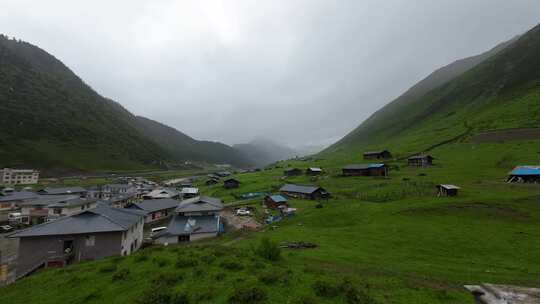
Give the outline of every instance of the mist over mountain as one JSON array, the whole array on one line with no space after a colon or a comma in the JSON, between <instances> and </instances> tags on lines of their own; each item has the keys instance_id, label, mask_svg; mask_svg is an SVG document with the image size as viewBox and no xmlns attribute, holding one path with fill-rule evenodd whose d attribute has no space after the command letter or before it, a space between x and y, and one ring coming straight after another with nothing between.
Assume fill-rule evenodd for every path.
<instances>
[{"instance_id":1,"label":"mist over mountain","mask_svg":"<svg viewBox=\"0 0 540 304\"><path fill-rule=\"evenodd\" d=\"M267 165L276 161L289 159L298 156L298 152L285 145L277 143L271 140L262 138L258 138L244 144L236 144L232 147L237 150L245 157L251 161L254 165L259 167Z\"/></svg>"}]
</instances>

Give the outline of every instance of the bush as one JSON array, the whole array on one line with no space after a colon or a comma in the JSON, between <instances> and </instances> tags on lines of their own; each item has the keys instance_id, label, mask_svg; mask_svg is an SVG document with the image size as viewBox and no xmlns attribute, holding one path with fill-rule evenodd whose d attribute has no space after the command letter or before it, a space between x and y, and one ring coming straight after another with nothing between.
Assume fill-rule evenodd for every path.
<instances>
[{"instance_id":1,"label":"bush","mask_svg":"<svg viewBox=\"0 0 540 304\"><path fill-rule=\"evenodd\" d=\"M179 273L173 272L163 272L153 278L152 282L156 285L161 285L172 286L183 280L183 275Z\"/></svg>"},{"instance_id":2,"label":"bush","mask_svg":"<svg viewBox=\"0 0 540 304\"><path fill-rule=\"evenodd\" d=\"M152 262L158 266L158 267L162 267L166 266L169 262L170 261L164 258L163 258L156 257L152 259Z\"/></svg>"},{"instance_id":3,"label":"bush","mask_svg":"<svg viewBox=\"0 0 540 304\"><path fill-rule=\"evenodd\" d=\"M143 262L148 260L148 255L145 253L141 254L135 255L135 262Z\"/></svg>"},{"instance_id":4,"label":"bush","mask_svg":"<svg viewBox=\"0 0 540 304\"><path fill-rule=\"evenodd\" d=\"M269 271L271 272L266 272L259 275L258 277L258 281L267 285L278 284L278 283L282 284L286 284L289 280L289 276L288 273L284 272L275 272Z\"/></svg>"},{"instance_id":5,"label":"bush","mask_svg":"<svg viewBox=\"0 0 540 304\"><path fill-rule=\"evenodd\" d=\"M136 301L137 304L168 304L172 302L173 297L169 289L160 284L153 284L150 288L146 289Z\"/></svg>"},{"instance_id":6,"label":"bush","mask_svg":"<svg viewBox=\"0 0 540 304\"><path fill-rule=\"evenodd\" d=\"M104 273L113 272L117 270L117 265L115 264L107 264L109 265L105 265L99 268L99 272Z\"/></svg>"},{"instance_id":7,"label":"bush","mask_svg":"<svg viewBox=\"0 0 540 304\"><path fill-rule=\"evenodd\" d=\"M119 270L114 273L112 277L112 281L121 281L125 280L130 273L129 269L124 269L126 268Z\"/></svg>"},{"instance_id":8,"label":"bush","mask_svg":"<svg viewBox=\"0 0 540 304\"><path fill-rule=\"evenodd\" d=\"M345 295L345 298L348 304L375 304L376 302L369 294L366 290L361 290L354 286L351 280L346 278L343 281L340 288ZM369 285L367 285L366 289L369 289Z\"/></svg>"},{"instance_id":9,"label":"bush","mask_svg":"<svg viewBox=\"0 0 540 304\"><path fill-rule=\"evenodd\" d=\"M244 304L259 303L264 301L267 297L266 292L260 288L255 286L254 287L246 286L242 286L237 288L236 288L232 294L229 298L229 303L234 304Z\"/></svg>"},{"instance_id":10,"label":"bush","mask_svg":"<svg viewBox=\"0 0 540 304\"><path fill-rule=\"evenodd\" d=\"M329 297L334 297L338 295L340 290L334 283L328 281L318 280L317 281L316 280L312 286L312 287L314 291L317 296L331 298Z\"/></svg>"},{"instance_id":11,"label":"bush","mask_svg":"<svg viewBox=\"0 0 540 304\"><path fill-rule=\"evenodd\" d=\"M263 238L258 246L255 251L256 254L268 260L272 261L276 261L280 259L281 257L281 250L277 244L277 243L271 241L267 238Z\"/></svg>"},{"instance_id":12,"label":"bush","mask_svg":"<svg viewBox=\"0 0 540 304\"><path fill-rule=\"evenodd\" d=\"M192 258L190 258L178 257L176 261L175 266L177 268L185 268L194 267L198 265L198 261Z\"/></svg>"},{"instance_id":13,"label":"bush","mask_svg":"<svg viewBox=\"0 0 540 304\"><path fill-rule=\"evenodd\" d=\"M244 265L236 261L232 260L225 260L220 263L220 265L221 267L226 269L229 270L242 270L244 267Z\"/></svg>"},{"instance_id":14,"label":"bush","mask_svg":"<svg viewBox=\"0 0 540 304\"><path fill-rule=\"evenodd\" d=\"M315 205L315 208L319 209L323 208L323 204L321 203L319 203Z\"/></svg>"}]
</instances>

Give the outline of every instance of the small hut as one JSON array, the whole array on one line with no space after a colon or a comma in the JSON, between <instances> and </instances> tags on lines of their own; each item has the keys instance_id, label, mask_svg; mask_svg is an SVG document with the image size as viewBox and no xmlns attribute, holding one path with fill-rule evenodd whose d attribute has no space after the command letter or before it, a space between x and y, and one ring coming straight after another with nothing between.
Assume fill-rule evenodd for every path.
<instances>
[{"instance_id":1,"label":"small hut","mask_svg":"<svg viewBox=\"0 0 540 304\"><path fill-rule=\"evenodd\" d=\"M280 208L278 207L283 206L287 207L288 205L288 199L281 195L267 195L264 199L264 203L268 208L275 209Z\"/></svg>"},{"instance_id":2,"label":"small hut","mask_svg":"<svg viewBox=\"0 0 540 304\"><path fill-rule=\"evenodd\" d=\"M527 183L536 183L540 182L540 166L519 166L514 168L511 172L508 173L508 177L507 182L512 183L510 182Z\"/></svg>"},{"instance_id":3,"label":"small hut","mask_svg":"<svg viewBox=\"0 0 540 304\"><path fill-rule=\"evenodd\" d=\"M208 186L217 184L219 181L219 180L212 178L208 179L205 183L207 186L208 184Z\"/></svg>"},{"instance_id":4,"label":"small hut","mask_svg":"<svg viewBox=\"0 0 540 304\"><path fill-rule=\"evenodd\" d=\"M430 155L425 155L421 154L423 155L415 155L408 158L408 164L409 166L418 167L423 167L432 166L434 158Z\"/></svg>"},{"instance_id":5,"label":"small hut","mask_svg":"<svg viewBox=\"0 0 540 304\"><path fill-rule=\"evenodd\" d=\"M459 191L460 187L454 185L446 184L441 184L436 186L438 192L437 196L441 197L444 196L457 196L458 194L458 189Z\"/></svg>"},{"instance_id":6,"label":"small hut","mask_svg":"<svg viewBox=\"0 0 540 304\"><path fill-rule=\"evenodd\" d=\"M287 176L298 176L302 174L302 170L298 168L293 168L285 170L284 171L284 175Z\"/></svg>"},{"instance_id":7,"label":"small hut","mask_svg":"<svg viewBox=\"0 0 540 304\"><path fill-rule=\"evenodd\" d=\"M342 168L342 172L343 176L388 176L388 167L384 164L352 164L354 165L349 165Z\"/></svg>"},{"instance_id":8,"label":"small hut","mask_svg":"<svg viewBox=\"0 0 540 304\"><path fill-rule=\"evenodd\" d=\"M287 184L281 187L279 191L284 195L291 197L305 199L311 199L311 200L328 198L331 194L321 187L317 186L306 186Z\"/></svg>"},{"instance_id":9,"label":"small hut","mask_svg":"<svg viewBox=\"0 0 540 304\"><path fill-rule=\"evenodd\" d=\"M320 168L316 167L311 167L307 169L306 170L306 175L313 176L321 175L323 172L324 171Z\"/></svg>"},{"instance_id":10,"label":"small hut","mask_svg":"<svg viewBox=\"0 0 540 304\"><path fill-rule=\"evenodd\" d=\"M224 187L227 189L231 189L238 188L240 185L240 181L237 180L233 178L230 178L224 181Z\"/></svg>"},{"instance_id":11,"label":"small hut","mask_svg":"<svg viewBox=\"0 0 540 304\"><path fill-rule=\"evenodd\" d=\"M364 152L363 154L363 158L367 160L372 159L388 159L392 158L392 154L387 150L383 150L381 151L372 151Z\"/></svg>"}]
</instances>

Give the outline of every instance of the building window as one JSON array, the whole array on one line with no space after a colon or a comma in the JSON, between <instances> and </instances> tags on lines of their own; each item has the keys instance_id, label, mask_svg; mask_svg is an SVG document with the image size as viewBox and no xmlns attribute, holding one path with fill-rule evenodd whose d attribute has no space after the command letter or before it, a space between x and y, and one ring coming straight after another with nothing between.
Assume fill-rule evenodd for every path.
<instances>
[{"instance_id":1,"label":"building window","mask_svg":"<svg viewBox=\"0 0 540 304\"><path fill-rule=\"evenodd\" d=\"M87 247L91 247L95 245L95 236L91 235L93 236L86 236L85 244Z\"/></svg>"}]
</instances>

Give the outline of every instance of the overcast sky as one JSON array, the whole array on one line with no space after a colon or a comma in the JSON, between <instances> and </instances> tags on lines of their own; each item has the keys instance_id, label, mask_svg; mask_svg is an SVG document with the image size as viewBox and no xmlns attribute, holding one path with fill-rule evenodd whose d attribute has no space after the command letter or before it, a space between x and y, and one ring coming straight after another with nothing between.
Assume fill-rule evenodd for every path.
<instances>
[{"instance_id":1,"label":"overcast sky","mask_svg":"<svg viewBox=\"0 0 540 304\"><path fill-rule=\"evenodd\" d=\"M97 1L21 0L0 0L0 33L36 44L58 58L103 96L116 100L132 112L167 124L195 138L221 141L230 144L244 142L262 136L295 146L306 144L329 144L345 135L371 114L434 70L455 60L482 52L529 29L540 22L540 0L335 0L170 1L164 0Z\"/></svg>"}]
</instances>

